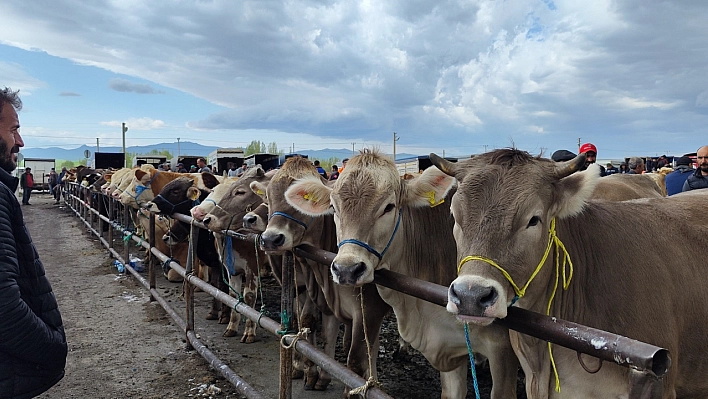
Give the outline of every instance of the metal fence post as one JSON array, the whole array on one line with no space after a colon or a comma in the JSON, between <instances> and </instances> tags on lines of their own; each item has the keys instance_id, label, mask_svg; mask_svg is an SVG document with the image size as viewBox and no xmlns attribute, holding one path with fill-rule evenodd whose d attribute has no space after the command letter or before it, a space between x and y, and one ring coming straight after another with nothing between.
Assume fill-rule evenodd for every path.
<instances>
[{"instance_id":1,"label":"metal fence post","mask_svg":"<svg viewBox=\"0 0 708 399\"><path fill-rule=\"evenodd\" d=\"M154 254L152 253L152 249L155 245L155 214L152 212L150 212L149 223L149 232L148 237L150 248L147 252L148 252L148 256L146 260L148 265L148 276L150 289L156 289L156 273L155 268L156 258ZM154 295L150 294L150 301L155 301Z\"/></svg>"},{"instance_id":2,"label":"metal fence post","mask_svg":"<svg viewBox=\"0 0 708 399\"><path fill-rule=\"evenodd\" d=\"M284 257L281 275L282 286L281 301L281 333L286 334L291 332L292 324L295 320L293 311L294 293L294 260L292 252L287 252ZM286 349L281 343L280 348L280 380L279 399L292 399L292 366L293 352L292 348Z\"/></svg>"},{"instance_id":3,"label":"metal fence post","mask_svg":"<svg viewBox=\"0 0 708 399\"><path fill-rule=\"evenodd\" d=\"M190 226L190 230L188 251L187 262L185 270L184 287L184 293L186 309L186 332L193 331L194 329L194 287L189 280L193 275L193 266L196 259L196 246L198 241L198 237L200 232L200 228L192 223Z\"/></svg>"},{"instance_id":4,"label":"metal fence post","mask_svg":"<svg viewBox=\"0 0 708 399\"><path fill-rule=\"evenodd\" d=\"M124 231L121 237L123 240L123 250L124 248L123 258L125 262L129 262L129 252L130 240L125 240L125 231L129 230L130 218L130 212L124 205L123 214L123 227Z\"/></svg>"},{"instance_id":5,"label":"metal fence post","mask_svg":"<svg viewBox=\"0 0 708 399\"><path fill-rule=\"evenodd\" d=\"M113 223L117 222L114 218L115 216L115 212L114 207L115 201L111 198L113 197L109 197L108 202L109 200L109 214L108 219L112 222L108 223L110 224L108 231L108 237L109 249L112 249L114 246L114 228Z\"/></svg>"}]
</instances>

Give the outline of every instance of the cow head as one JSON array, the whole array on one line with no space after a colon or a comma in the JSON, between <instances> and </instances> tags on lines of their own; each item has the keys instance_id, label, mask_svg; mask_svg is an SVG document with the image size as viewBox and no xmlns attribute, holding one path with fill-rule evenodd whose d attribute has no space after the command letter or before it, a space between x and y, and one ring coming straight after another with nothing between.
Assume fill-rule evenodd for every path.
<instances>
[{"instance_id":1,"label":"cow head","mask_svg":"<svg viewBox=\"0 0 708 399\"><path fill-rule=\"evenodd\" d=\"M222 198L218 200L209 213L204 217L203 222L210 230L218 232L224 230L241 228L245 214L251 211L263 202L262 197L253 191L250 187L252 183L257 182L263 185L267 185L272 175L264 172L262 168L258 166L247 171L231 185Z\"/></svg>"},{"instance_id":2,"label":"cow head","mask_svg":"<svg viewBox=\"0 0 708 399\"><path fill-rule=\"evenodd\" d=\"M148 202L145 206L149 211L157 213L163 213L169 215L175 213L188 214L190 209L194 206L195 202L205 199L210 192L197 188L194 179L188 176L180 176L166 184L159 193L152 201Z\"/></svg>"},{"instance_id":3,"label":"cow head","mask_svg":"<svg viewBox=\"0 0 708 399\"><path fill-rule=\"evenodd\" d=\"M453 197L451 207L455 222L453 231L458 251L458 277L450 285L447 309L461 320L482 325L490 324L494 319L505 317L510 306L518 295L520 306L525 307L548 296L548 284L556 270L551 264L555 254L547 254L556 221L582 212L586 200L590 197L599 178L598 166L592 165L587 171L574 174L585 162L584 153L570 161L557 163L514 149L501 149L453 164L431 153L431 159L438 168L459 180L458 188Z\"/></svg>"},{"instance_id":4,"label":"cow head","mask_svg":"<svg viewBox=\"0 0 708 399\"><path fill-rule=\"evenodd\" d=\"M405 207L427 207L440 205L455 183L454 179L435 168L429 168L422 175L412 176L407 180L401 179L393 162L382 154L365 150L348 162L347 166L331 188L312 178L301 179L288 190L285 197L291 205L308 215L318 215L334 211L339 251L332 264L331 269L334 281L340 284L355 285L359 286L373 281L374 270L386 267L388 262L387 253L389 247L404 234L399 232L402 215Z\"/></svg>"},{"instance_id":5,"label":"cow head","mask_svg":"<svg viewBox=\"0 0 708 399\"><path fill-rule=\"evenodd\" d=\"M262 203L252 211L247 213L243 218L243 227L247 229L251 230L255 232L264 232L267 226L268 214L268 207L267 203Z\"/></svg>"},{"instance_id":6,"label":"cow head","mask_svg":"<svg viewBox=\"0 0 708 399\"><path fill-rule=\"evenodd\" d=\"M316 230L322 226L312 227L315 218L299 211L285 199L285 193L293 182L298 179L311 178L319 179L323 183L327 182L319 174L316 169L309 160L299 157L293 157L288 159L282 167L275 174L266 188L260 184L251 184L252 189L257 193L262 193L265 188L265 201L268 205L270 213L267 227L261 236L261 246L264 251L271 253L281 253L303 243L314 244L310 239L320 239L322 234L321 230Z\"/></svg>"}]
</instances>

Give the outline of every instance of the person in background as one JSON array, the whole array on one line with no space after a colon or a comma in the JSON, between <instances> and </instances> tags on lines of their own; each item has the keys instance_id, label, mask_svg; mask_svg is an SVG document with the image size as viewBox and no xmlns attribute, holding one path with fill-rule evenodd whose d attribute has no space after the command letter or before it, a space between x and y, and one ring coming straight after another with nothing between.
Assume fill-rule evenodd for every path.
<instances>
[{"instance_id":1,"label":"person in background","mask_svg":"<svg viewBox=\"0 0 708 399\"><path fill-rule=\"evenodd\" d=\"M316 167L317 171L323 178L328 179L328 175L326 171L321 167L320 162L319 160L315 160L313 164Z\"/></svg>"},{"instance_id":2,"label":"person in background","mask_svg":"<svg viewBox=\"0 0 708 399\"><path fill-rule=\"evenodd\" d=\"M53 194L55 188L58 183L58 175L55 170L55 168L51 168L48 179L48 185L50 194Z\"/></svg>"},{"instance_id":3,"label":"person in background","mask_svg":"<svg viewBox=\"0 0 708 399\"><path fill-rule=\"evenodd\" d=\"M177 164L177 172L180 173L187 173L186 167L185 169L183 162L182 164L181 162Z\"/></svg>"},{"instance_id":4,"label":"person in background","mask_svg":"<svg viewBox=\"0 0 708 399\"><path fill-rule=\"evenodd\" d=\"M58 177L58 183L56 187L55 188L54 196L55 200L55 204L59 204L61 196L61 192L64 184L63 180L65 175L66 175L67 171L66 167L62 167L62 171L60 173Z\"/></svg>"},{"instance_id":5,"label":"person in background","mask_svg":"<svg viewBox=\"0 0 708 399\"><path fill-rule=\"evenodd\" d=\"M348 158L344 158L342 162L342 166L338 169L338 171L341 175L341 173L345 167L348 161Z\"/></svg>"},{"instance_id":6,"label":"person in background","mask_svg":"<svg viewBox=\"0 0 708 399\"><path fill-rule=\"evenodd\" d=\"M247 163L246 165L245 162L244 162L238 172L237 176L242 176L248 169Z\"/></svg>"},{"instance_id":7,"label":"person in background","mask_svg":"<svg viewBox=\"0 0 708 399\"><path fill-rule=\"evenodd\" d=\"M5 88L0 90L0 250L2 254L0 258L0 398L32 398L46 391L64 377L68 348L61 315L50 283L45 274L45 270L24 221L21 208L14 193L19 181L10 174L17 167L17 154L24 143L19 132L20 125L17 113L22 107L22 103L16 91Z\"/></svg>"},{"instance_id":8,"label":"person in background","mask_svg":"<svg viewBox=\"0 0 708 399\"><path fill-rule=\"evenodd\" d=\"M696 189L703 189L708 188L708 145L698 149L696 159L697 168L693 174L689 175L681 191L688 191Z\"/></svg>"},{"instance_id":9,"label":"person in background","mask_svg":"<svg viewBox=\"0 0 708 399\"><path fill-rule=\"evenodd\" d=\"M606 171L606 175L608 176L610 175L619 173L619 170L610 162L611 163L607 163Z\"/></svg>"},{"instance_id":10,"label":"person in background","mask_svg":"<svg viewBox=\"0 0 708 399\"><path fill-rule=\"evenodd\" d=\"M597 155L597 149L595 145L591 143L586 143L581 146L579 150L579 154L586 154L586 161L584 166L579 169L581 170L586 170L591 164L596 163ZM606 172L605 168L600 164L600 176L606 176Z\"/></svg>"},{"instance_id":11,"label":"person in background","mask_svg":"<svg viewBox=\"0 0 708 399\"><path fill-rule=\"evenodd\" d=\"M641 174L645 171L645 167L644 160L640 157L631 157L629 160L628 165L629 171L626 173L631 174Z\"/></svg>"},{"instance_id":12,"label":"person in background","mask_svg":"<svg viewBox=\"0 0 708 399\"><path fill-rule=\"evenodd\" d=\"M198 169L196 165L191 165L190 168L189 173L197 173L198 171Z\"/></svg>"},{"instance_id":13,"label":"person in background","mask_svg":"<svg viewBox=\"0 0 708 399\"><path fill-rule=\"evenodd\" d=\"M33 175L31 172L31 167L26 167L24 173L20 175L20 185L23 191L22 202L23 205L31 205L29 202L30 198L34 185L34 180Z\"/></svg>"},{"instance_id":14,"label":"person in background","mask_svg":"<svg viewBox=\"0 0 708 399\"><path fill-rule=\"evenodd\" d=\"M228 170L227 173L227 177L237 177L239 174L240 173L239 168L237 168L234 162L228 162L227 165Z\"/></svg>"},{"instance_id":15,"label":"person in background","mask_svg":"<svg viewBox=\"0 0 708 399\"><path fill-rule=\"evenodd\" d=\"M333 164L332 166L332 170L330 173L328 180L330 181L337 180L339 176L339 172L338 168L336 164Z\"/></svg>"},{"instance_id":16,"label":"person in background","mask_svg":"<svg viewBox=\"0 0 708 399\"><path fill-rule=\"evenodd\" d=\"M629 172L628 167L627 169L627 164L624 162L623 161L620 165L619 172L621 174L625 174Z\"/></svg>"},{"instance_id":17,"label":"person in background","mask_svg":"<svg viewBox=\"0 0 708 399\"><path fill-rule=\"evenodd\" d=\"M197 158L197 165L198 169L197 171L198 173L202 173L206 172L209 173L213 173L212 169L208 166L206 164L205 159L200 157L201 158Z\"/></svg>"},{"instance_id":18,"label":"person in background","mask_svg":"<svg viewBox=\"0 0 708 399\"><path fill-rule=\"evenodd\" d=\"M690 158L686 156L682 156L676 160L676 169L665 176L665 184L667 192L669 196L682 192L683 186L689 176L694 173L694 169L692 167L692 163Z\"/></svg>"}]
</instances>

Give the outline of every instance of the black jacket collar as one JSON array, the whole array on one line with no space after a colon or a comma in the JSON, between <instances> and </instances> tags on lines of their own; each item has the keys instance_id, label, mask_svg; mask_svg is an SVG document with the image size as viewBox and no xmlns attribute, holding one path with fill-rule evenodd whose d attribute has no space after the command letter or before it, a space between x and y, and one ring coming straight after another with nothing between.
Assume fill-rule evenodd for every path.
<instances>
[{"instance_id":1,"label":"black jacket collar","mask_svg":"<svg viewBox=\"0 0 708 399\"><path fill-rule=\"evenodd\" d=\"M1 168L0 169L0 181L4 184L14 192L16 191L19 182L18 178L13 176L5 170Z\"/></svg>"}]
</instances>

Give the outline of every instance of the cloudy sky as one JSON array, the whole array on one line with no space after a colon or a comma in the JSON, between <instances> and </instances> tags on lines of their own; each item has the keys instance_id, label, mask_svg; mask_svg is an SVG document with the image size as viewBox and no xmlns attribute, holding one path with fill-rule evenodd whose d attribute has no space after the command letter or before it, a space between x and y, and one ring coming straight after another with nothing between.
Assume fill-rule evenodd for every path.
<instances>
[{"instance_id":1,"label":"cloudy sky","mask_svg":"<svg viewBox=\"0 0 708 399\"><path fill-rule=\"evenodd\" d=\"M121 145L120 123L128 124L127 146L179 140L226 147L246 145L252 140L277 143L280 149L302 149L378 147L392 153L394 132L398 135L397 152L465 155L513 145L533 153L551 153L558 149L577 150L578 140L598 145L600 159L639 155L684 154L708 142L708 1L602 0L591 1L549 0L478 1L452 0L334 1L321 0L190 1L96 0L3 0L0 4L0 85L20 90L25 106L20 116L26 147L96 145Z\"/></svg>"}]
</instances>

